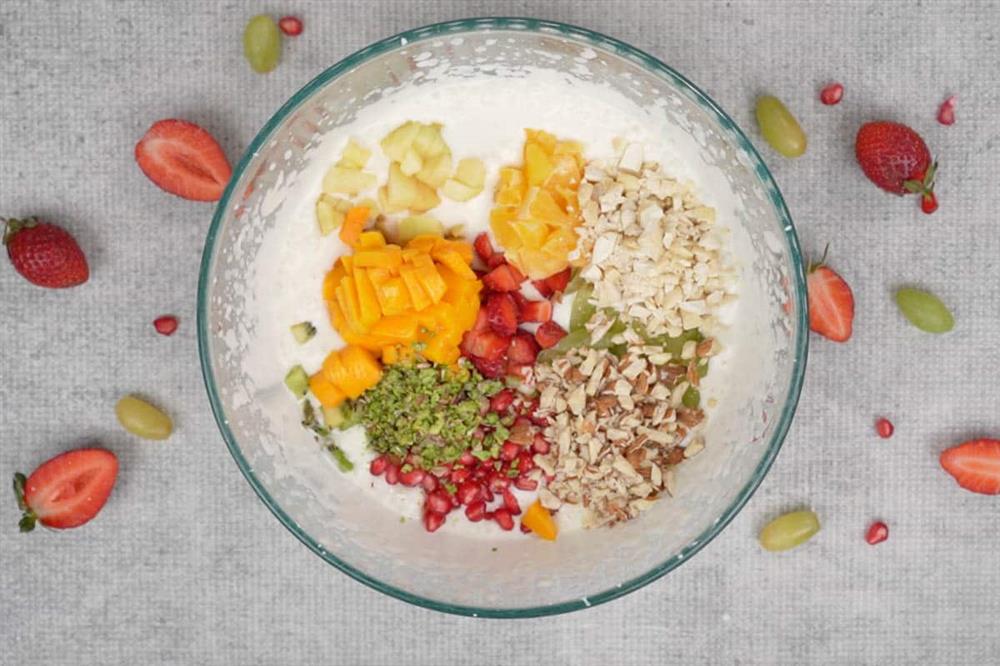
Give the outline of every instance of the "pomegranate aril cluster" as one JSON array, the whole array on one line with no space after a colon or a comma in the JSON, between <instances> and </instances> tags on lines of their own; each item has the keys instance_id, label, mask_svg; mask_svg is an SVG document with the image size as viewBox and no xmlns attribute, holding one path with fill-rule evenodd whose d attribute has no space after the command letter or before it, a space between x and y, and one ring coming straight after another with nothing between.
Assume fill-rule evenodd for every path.
<instances>
[{"instance_id":1,"label":"pomegranate aril cluster","mask_svg":"<svg viewBox=\"0 0 1000 666\"><path fill-rule=\"evenodd\" d=\"M504 389L491 396L489 410L511 424L507 439L501 444L498 455L484 458L467 449L453 462L426 469L418 467L419 458L411 453L405 459L389 454L380 455L371 462L369 470L372 475L383 477L387 484L423 488L423 525L428 532L434 532L446 522L448 515L461 508L469 522L494 521L501 530L510 531L514 528L515 518L523 512L513 489L535 491L544 475L534 462L533 455L547 453L552 447L539 431L547 423L545 418L536 415L537 401L523 397L511 389ZM482 439L487 434L480 428L473 436Z\"/></svg>"}]
</instances>

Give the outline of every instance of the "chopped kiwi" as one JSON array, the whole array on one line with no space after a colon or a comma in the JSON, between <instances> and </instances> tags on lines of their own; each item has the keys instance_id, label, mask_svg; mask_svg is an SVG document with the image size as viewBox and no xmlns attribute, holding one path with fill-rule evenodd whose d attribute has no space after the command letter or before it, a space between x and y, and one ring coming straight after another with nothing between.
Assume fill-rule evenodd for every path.
<instances>
[{"instance_id":1,"label":"chopped kiwi","mask_svg":"<svg viewBox=\"0 0 1000 666\"><path fill-rule=\"evenodd\" d=\"M324 422L329 428L339 428L347 421L343 410L338 406L333 407L323 407L322 410Z\"/></svg>"},{"instance_id":2,"label":"chopped kiwi","mask_svg":"<svg viewBox=\"0 0 1000 666\"><path fill-rule=\"evenodd\" d=\"M290 327L292 333L294 337L299 344L304 344L314 337L317 330L311 322L307 321L303 321Z\"/></svg>"},{"instance_id":3,"label":"chopped kiwi","mask_svg":"<svg viewBox=\"0 0 1000 666\"><path fill-rule=\"evenodd\" d=\"M296 365L288 372L284 380L287 387L296 397L301 399L306 395L308 388L309 377L301 365Z\"/></svg>"},{"instance_id":4,"label":"chopped kiwi","mask_svg":"<svg viewBox=\"0 0 1000 666\"><path fill-rule=\"evenodd\" d=\"M343 450L334 444L328 444L327 449L330 453L337 463L339 469L343 472L349 472L353 470L354 466Z\"/></svg>"}]
</instances>

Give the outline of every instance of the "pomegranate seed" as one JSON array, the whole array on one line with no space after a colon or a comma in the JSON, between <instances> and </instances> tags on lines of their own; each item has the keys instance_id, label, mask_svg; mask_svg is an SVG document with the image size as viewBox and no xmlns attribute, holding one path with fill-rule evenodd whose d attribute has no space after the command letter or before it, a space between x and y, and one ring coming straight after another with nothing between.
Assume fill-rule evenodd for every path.
<instances>
[{"instance_id":1,"label":"pomegranate seed","mask_svg":"<svg viewBox=\"0 0 1000 666\"><path fill-rule=\"evenodd\" d=\"M432 492L438 488L438 481L436 477L431 474L425 474L422 480L421 484L424 490L428 493Z\"/></svg>"},{"instance_id":2,"label":"pomegranate seed","mask_svg":"<svg viewBox=\"0 0 1000 666\"><path fill-rule=\"evenodd\" d=\"M499 492L508 487L512 480L505 475L498 472L494 472L490 474L488 481L488 488L493 492Z\"/></svg>"},{"instance_id":3,"label":"pomegranate seed","mask_svg":"<svg viewBox=\"0 0 1000 666\"><path fill-rule=\"evenodd\" d=\"M519 525L519 527L521 532L527 534L527 533L531 533L531 529L526 526L522 521Z\"/></svg>"},{"instance_id":4,"label":"pomegranate seed","mask_svg":"<svg viewBox=\"0 0 1000 666\"><path fill-rule=\"evenodd\" d=\"M495 512L491 511L486 511L482 517L486 520L493 520L495 516Z\"/></svg>"},{"instance_id":5,"label":"pomegranate seed","mask_svg":"<svg viewBox=\"0 0 1000 666\"><path fill-rule=\"evenodd\" d=\"M843 96L844 88L842 84L838 83L831 83L822 89L820 96L821 102L825 105L835 105L839 103Z\"/></svg>"},{"instance_id":6,"label":"pomegranate seed","mask_svg":"<svg viewBox=\"0 0 1000 666\"><path fill-rule=\"evenodd\" d=\"M461 504L456 494L448 494L450 502L452 508L457 508L461 506Z\"/></svg>"},{"instance_id":7,"label":"pomegranate seed","mask_svg":"<svg viewBox=\"0 0 1000 666\"><path fill-rule=\"evenodd\" d=\"M468 505L480 499L481 497L481 490L479 484L472 481L466 481L459 486L456 493L456 496L462 505Z\"/></svg>"},{"instance_id":8,"label":"pomegranate seed","mask_svg":"<svg viewBox=\"0 0 1000 666\"><path fill-rule=\"evenodd\" d=\"M503 530L509 531L514 527L514 522L512 517L508 510L504 509L497 509L494 513L493 518Z\"/></svg>"},{"instance_id":9,"label":"pomegranate seed","mask_svg":"<svg viewBox=\"0 0 1000 666\"><path fill-rule=\"evenodd\" d=\"M940 124L949 126L955 123L955 110L956 96L951 94L940 106L938 112L937 119Z\"/></svg>"},{"instance_id":10,"label":"pomegranate seed","mask_svg":"<svg viewBox=\"0 0 1000 666\"><path fill-rule=\"evenodd\" d=\"M865 539L868 544L875 545L887 540L889 533L888 526L882 521L871 523L867 531Z\"/></svg>"},{"instance_id":11,"label":"pomegranate seed","mask_svg":"<svg viewBox=\"0 0 1000 666\"><path fill-rule=\"evenodd\" d=\"M548 416L542 415L538 413L530 415L530 420L535 426L544 427L550 425L551 422Z\"/></svg>"},{"instance_id":12,"label":"pomegranate seed","mask_svg":"<svg viewBox=\"0 0 1000 666\"><path fill-rule=\"evenodd\" d=\"M490 398L490 408L493 412L500 413L504 412L510 407L513 402L515 397L514 392L510 389L503 389Z\"/></svg>"},{"instance_id":13,"label":"pomegranate seed","mask_svg":"<svg viewBox=\"0 0 1000 666\"><path fill-rule=\"evenodd\" d=\"M441 489L437 489L427 495L426 502L427 511L444 514L448 513L452 508L450 495L445 490Z\"/></svg>"},{"instance_id":14,"label":"pomegranate seed","mask_svg":"<svg viewBox=\"0 0 1000 666\"><path fill-rule=\"evenodd\" d=\"M518 467L519 473L523 475L525 473L535 468L535 465L532 454L526 450L522 450L518 457L519 462Z\"/></svg>"},{"instance_id":15,"label":"pomegranate seed","mask_svg":"<svg viewBox=\"0 0 1000 666\"><path fill-rule=\"evenodd\" d=\"M468 505L465 510L465 514L468 520L472 522L479 522L485 517L486 511L486 503L481 500L480 501L474 502Z\"/></svg>"},{"instance_id":16,"label":"pomegranate seed","mask_svg":"<svg viewBox=\"0 0 1000 666\"><path fill-rule=\"evenodd\" d=\"M372 475L379 476L385 471L389 463L387 459L383 456L379 456L371 461L369 470Z\"/></svg>"},{"instance_id":17,"label":"pomegranate seed","mask_svg":"<svg viewBox=\"0 0 1000 666\"><path fill-rule=\"evenodd\" d=\"M921 198L921 210L926 214L933 214L938 208L938 202L935 193L931 192L932 193L924 194Z\"/></svg>"},{"instance_id":18,"label":"pomegranate seed","mask_svg":"<svg viewBox=\"0 0 1000 666\"><path fill-rule=\"evenodd\" d=\"M521 414L529 417L535 413L538 409L539 403L537 399L531 399L525 401L522 405L520 412Z\"/></svg>"},{"instance_id":19,"label":"pomegranate seed","mask_svg":"<svg viewBox=\"0 0 1000 666\"><path fill-rule=\"evenodd\" d=\"M303 23L299 18L292 16L284 16L277 22L280 29L285 35L292 36L297 36L301 34L303 30Z\"/></svg>"},{"instance_id":20,"label":"pomegranate seed","mask_svg":"<svg viewBox=\"0 0 1000 666\"><path fill-rule=\"evenodd\" d=\"M484 500L488 503L492 502L495 498L494 494L491 490L487 485L481 485L481 489Z\"/></svg>"},{"instance_id":21,"label":"pomegranate seed","mask_svg":"<svg viewBox=\"0 0 1000 666\"><path fill-rule=\"evenodd\" d=\"M520 490L533 491L537 489L539 483L535 480L522 476L514 480L513 485Z\"/></svg>"},{"instance_id":22,"label":"pomegranate seed","mask_svg":"<svg viewBox=\"0 0 1000 666\"><path fill-rule=\"evenodd\" d=\"M548 453L550 449L550 444L539 432L533 437L532 450L536 453L545 455L544 454Z\"/></svg>"},{"instance_id":23,"label":"pomegranate seed","mask_svg":"<svg viewBox=\"0 0 1000 666\"><path fill-rule=\"evenodd\" d=\"M507 489L503 489L502 496L505 509L512 515L518 515L521 513L521 509L517 500L511 491Z\"/></svg>"},{"instance_id":24,"label":"pomegranate seed","mask_svg":"<svg viewBox=\"0 0 1000 666\"><path fill-rule=\"evenodd\" d=\"M394 464L389 464L385 469L385 479L386 483L390 485L396 485L399 481L399 467Z\"/></svg>"},{"instance_id":25,"label":"pomegranate seed","mask_svg":"<svg viewBox=\"0 0 1000 666\"><path fill-rule=\"evenodd\" d=\"M875 424L876 431L879 436L884 439L890 438L894 432L894 426L891 421L883 417L878 419Z\"/></svg>"},{"instance_id":26,"label":"pomegranate seed","mask_svg":"<svg viewBox=\"0 0 1000 666\"><path fill-rule=\"evenodd\" d=\"M443 525L446 519L446 515L439 512L429 510L424 513L424 523L425 529L429 532L434 532Z\"/></svg>"},{"instance_id":27,"label":"pomegranate seed","mask_svg":"<svg viewBox=\"0 0 1000 666\"><path fill-rule=\"evenodd\" d=\"M472 471L472 479L479 481L483 481L488 475L490 471L486 468L481 466Z\"/></svg>"},{"instance_id":28,"label":"pomegranate seed","mask_svg":"<svg viewBox=\"0 0 1000 666\"><path fill-rule=\"evenodd\" d=\"M408 472L399 473L399 479L402 484L409 487L413 487L421 484L426 474L422 469L415 469Z\"/></svg>"},{"instance_id":29,"label":"pomegranate seed","mask_svg":"<svg viewBox=\"0 0 1000 666\"><path fill-rule=\"evenodd\" d=\"M178 320L175 316L169 315L164 315L155 319L153 323L155 330L160 334L164 336L170 336L178 329Z\"/></svg>"},{"instance_id":30,"label":"pomegranate seed","mask_svg":"<svg viewBox=\"0 0 1000 666\"><path fill-rule=\"evenodd\" d=\"M450 474L450 479L453 484L461 484L470 478L472 473L469 469L463 468L455 468Z\"/></svg>"},{"instance_id":31,"label":"pomegranate seed","mask_svg":"<svg viewBox=\"0 0 1000 666\"><path fill-rule=\"evenodd\" d=\"M477 463L477 459L474 457L470 451L466 450L461 455L459 459L459 463L467 467L472 467Z\"/></svg>"},{"instance_id":32,"label":"pomegranate seed","mask_svg":"<svg viewBox=\"0 0 1000 666\"><path fill-rule=\"evenodd\" d=\"M519 445L511 441L507 441L501 446L500 453L500 459L507 462L514 460L518 455L521 449Z\"/></svg>"}]
</instances>

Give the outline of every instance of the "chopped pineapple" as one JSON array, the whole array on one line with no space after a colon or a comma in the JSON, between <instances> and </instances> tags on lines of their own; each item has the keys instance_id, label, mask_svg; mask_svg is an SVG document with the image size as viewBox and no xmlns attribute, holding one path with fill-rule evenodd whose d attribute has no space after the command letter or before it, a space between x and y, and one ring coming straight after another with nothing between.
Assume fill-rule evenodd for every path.
<instances>
[{"instance_id":1,"label":"chopped pineapple","mask_svg":"<svg viewBox=\"0 0 1000 666\"><path fill-rule=\"evenodd\" d=\"M474 158L465 158L458 162L455 172L454 179L467 186L474 189L482 189L485 181L485 168L481 160Z\"/></svg>"},{"instance_id":2,"label":"chopped pineapple","mask_svg":"<svg viewBox=\"0 0 1000 666\"><path fill-rule=\"evenodd\" d=\"M442 235L444 228L441 222L434 218L429 216L420 215L405 218L399 222L396 235L397 242L402 245L407 243L418 236L425 235Z\"/></svg>"},{"instance_id":3,"label":"chopped pineapple","mask_svg":"<svg viewBox=\"0 0 1000 666\"><path fill-rule=\"evenodd\" d=\"M423 160L412 147L405 152L404 158L400 163L400 168L403 173L408 176L413 176L419 172L420 172L423 167Z\"/></svg>"},{"instance_id":4,"label":"chopped pineapple","mask_svg":"<svg viewBox=\"0 0 1000 666\"><path fill-rule=\"evenodd\" d=\"M343 223L346 212L351 206L350 201L324 193L318 198L315 209L317 221L321 235L327 235L336 229Z\"/></svg>"},{"instance_id":5,"label":"chopped pineapple","mask_svg":"<svg viewBox=\"0 0 1000 666\"><path fill-rule=\"evenodd\" d=\"M416 174L416 178L429 186L435 188L441 187L448 178L451 172L452 164L452 157L450 151L431 158L427 158L423 160L423 166L420 171Z\"/></svg>"},{"instance_id":6,"label":"chopped pineapple","mask_svg":"<svg viewBox=\"0 0 1000 666\"><path fill-rule=\"evenodd\" d=\"M473 188L454 179L450 179L446 181L441 189L441 193L446 197L452 200L460 202L468 201L476 196L482 191L482 187L477 188Z\"/></svg>"},{"instance_id":7,"label":"chopped pineapple","mask_svg":"<svg viewBox=\"0 0 1000 666\"><path fill-rule=\"evenodd\" d=\"M351 138L342 153L337 165L344 168L359 170L363 169L366 165L371 155L371 151L365 148L352 138Z\"/></svg>"},{"instance_id":8,"label":"chopped pineapple","mask_svg":"<svg viewBox=\"0 0 1000 666\"><path fill-rule=\"evenodd\" d=\"M440 204L440 199L434 189L412 177L404 174L397 163L391 163L385 198L385 205L383 209L387 212L396 212L407 210L418 212L424 212Z\"/></svg>"},{"instance_id":9,"label":"chopped pineapple","mask_svg":"<svg viewBox=\"0 0 1000 666\"><path fill-rule=\"evenodd\" d=\"M417 133L421 128L421 124L413 121L408 121L389 133L380 143L384 153L392 160L398 162L402 162L406 153L410 148Z\"/></svg>"},{"instance_id":10,"label":"chopped pineapple","mask_svg":"<svg viewBox=\"0 0 1000 666\"><path fill-rule=\"evenodd\" d=\"M377 181L375 175L355 169L334 165L327 172L323 179L322 188L325 193L340 193L353 195L376 186Z\"/></svg>"}]
</instances>

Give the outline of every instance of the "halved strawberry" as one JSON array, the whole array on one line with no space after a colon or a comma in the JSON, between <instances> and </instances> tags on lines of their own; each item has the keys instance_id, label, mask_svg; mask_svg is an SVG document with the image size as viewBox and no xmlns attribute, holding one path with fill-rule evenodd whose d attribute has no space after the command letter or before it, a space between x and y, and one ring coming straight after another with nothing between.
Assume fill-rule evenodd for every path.
<instances>
[{"instance_id":1,"label":"halved strawberry","mask_svg":"<svg viewBox=\"0 0 1000 666\"><path fill-rule=\"evenodd\" d=\"M508 337L513 335L517 329L519 314L517 305L510 293L498 292L490 294L486 301L484 308L487 314L489 325L497 334Z\"/></svg>"},{"instance_id":2,"label":"halved strawberry","mask_svg":"<svg viewBox=\"0 0 1000 666\"><path fill-rule=\"evenodd\" d=\"M473 245L476 252L485 264L494 255L494 249L487 233L480 233L475 239Z\"/></svg>"},{"instance_id":3,"label":"halved strawberry","mask_svg":"<svg viewBox=\"0 0 1000 666\"><path fill-rule=\"evenodd\" d=\"M542 349L547 349L556 345L567 333L560 325L553 321L548 321L540 325L535 333L535 338Z\"/></svg>"},{"instance_id":4,"label":"halved strawberry","mask_svg":"<svg viewBox=\"0 0 1000 666\"><path fill-rule=\"evenodd\" d=\"M527 301L521 310L522 321L543 323L551 320L552 314L552 302L545 300L540 301Z\"/></svg>"},{"instance_id":5,"label":"halved strawberry","mask_svg":"<svg viewBox=\"0 0 1000 666\"><path fill-rule=\"evenodd\" d=\"M476 332L469 331L463 341L464 349L469 356L493 361L504 357L510 342L510 336L502 336L491 330Z\"/></svg>"},{"instance_id":6,"label":"halved strawberry","mask_svg":"<svg viewBox=\"0 0 1000 666\"><path fill-rule=\"evenodd\" d=\"M852 290L843 278L832 269L824 265L822 258L819 264L809 266L807 278L807 289L810 329L836 342L843 342L851 338L854 313L854 300Z\"/></svg>"},{"instance_id":7,"label":"halved strawberry","mask_svg":"<svg viewBox=\"0 0 1000 666\"><path fill-rule=\"evenodd\" d=\"M483 284L488 288L494 291L505 292L515 291L519 289L519 284L523 281L523 277L512 267L507 264L501 264L493 269L482 278Z\"/></svg>"},{"instance_id":8,"label":"halved strawberry","mask_svg":"<svg viewBox=\"0 0 1000 666\"><path fill-rule=\"evenodd\" d=\"M961 487L973 492L990 495L1000 494L1000 440L992 439L980 439L969 441L943 451L940 456L940 465L953 476Z\"/></svg>"},{"instance_id":9,"label":"halved strawberry","mask_svg":"<svg viewBox=\"0 0 1000 666\"><path fill-rule=\"evenodd\" d=\"M186 199L202 201L218 201L231 177L231 167L219 144L206 130L191 122L175 119L167 119L155 122L135 147L135 158L140 168L154 184L166 191Z\"/></svg>"},{"instance_id":10,"label":"halved strawberry","mask_svg":"<svg viewBox=\"0 0 1000 666\"><path fill-rule=\"evenodd\" d=\"M525 331L518 331L510 342L507 354L510 363L517 365L530 365L535 362L539 349L539 345L531 334Z\"/></svg>"},{"instance_id":11,"label":"halved strawberry","mask_svg":"<svg viewBox=\"0 0 1000 666\"><path fill-rule=\"evenodd\" d=\"M104 449L96 448L85 448L65 452L45 462L27 478L19 473L14 476L14 488L23 516L19 524L22 532L33 530L37 521L48 527L60 529L80 526L95 517L107 500L115 483L119 462L114 454Z\"/></svg>"}]
</instances>

